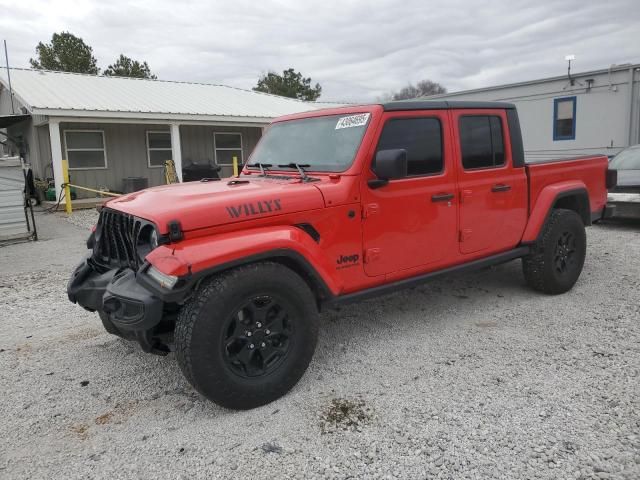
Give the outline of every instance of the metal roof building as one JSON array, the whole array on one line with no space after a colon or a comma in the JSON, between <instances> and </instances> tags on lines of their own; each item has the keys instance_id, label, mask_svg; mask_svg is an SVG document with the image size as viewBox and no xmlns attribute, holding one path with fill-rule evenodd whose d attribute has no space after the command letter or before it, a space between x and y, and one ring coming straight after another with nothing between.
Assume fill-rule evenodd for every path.
<instances>
[{"instance_id":1,"label":"metal roof building","mask_svg":"<svg viewBox=\"0 0 640 480\"><path fill-rule=\"evenodd\" d=\"M165 159L174 159L179 177L183 166L206 163L221 166L225 175L230 173L230 157L237 156L242 164L247 159L261 135L262 128L277 116L327 107L321 102L308 102L221 85L89 75L26 69L0 69L0 129L5 128L12 141L12 153L21 154L32 167L36 176L42 178L54 177L58 193L62 182L61 159L68 159L73 183L120 191L123 179L129 177L147 177L151 185L162 183L162 165ZM13 96L9 93L9 73Z\"/></svg>"}]
</instances>

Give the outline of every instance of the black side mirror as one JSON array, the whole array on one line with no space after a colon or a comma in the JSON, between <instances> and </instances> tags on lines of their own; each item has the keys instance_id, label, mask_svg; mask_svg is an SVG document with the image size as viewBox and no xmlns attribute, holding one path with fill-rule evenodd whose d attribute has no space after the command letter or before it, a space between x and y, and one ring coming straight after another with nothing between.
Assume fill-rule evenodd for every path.
<instances>
[{"instance_id":1,"label":"black side mirror","mask_svg":"<svg viewBox=\"0 0 640 480\"><path fill-rule=\"evenodd\" d=\"M369 181L368 183L371 188L378 188L387 184L389 180L403 178L407 176L407 153L405 149L389 149L378 151L375 158L375 162L372 168L378 178Z\"/></svg>"}]
</instances>

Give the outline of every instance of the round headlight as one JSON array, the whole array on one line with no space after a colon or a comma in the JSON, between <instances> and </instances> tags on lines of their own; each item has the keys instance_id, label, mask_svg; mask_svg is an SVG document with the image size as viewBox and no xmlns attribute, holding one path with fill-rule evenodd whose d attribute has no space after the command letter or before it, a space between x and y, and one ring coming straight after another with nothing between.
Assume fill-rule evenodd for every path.
<instances>
[{"instance_id":1,"label":"round headlight","mask_svg":"<svg viewBox=\"0 0 640 480\"><path fill-rule=\"evenodd\" d=\"M146 224L140 231L137 238L136 244L136 248L139 259L142 260L153 250L158 247L159 242L159 238L156 229L152 225Z\"/></svg>"}]
</instances>

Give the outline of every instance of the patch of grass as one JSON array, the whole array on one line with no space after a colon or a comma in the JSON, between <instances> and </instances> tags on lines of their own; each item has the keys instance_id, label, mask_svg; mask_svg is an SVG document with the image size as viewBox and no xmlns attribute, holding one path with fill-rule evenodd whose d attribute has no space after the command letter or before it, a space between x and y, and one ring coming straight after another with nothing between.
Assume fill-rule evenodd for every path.
<instances>
[{"instance_id":1,"label":"patch of grass","mask_svg":"<svg viewBox=\"0 0 640 480\"><path fill-rule=\"evenodd\" d=\"M322 433L331 433L337 430L360 430L362 426L368 424L372 417L372 412L362 399L351 400L342 398L334 398L320 416L320 425Z\"/></svg>"}]
</instances>

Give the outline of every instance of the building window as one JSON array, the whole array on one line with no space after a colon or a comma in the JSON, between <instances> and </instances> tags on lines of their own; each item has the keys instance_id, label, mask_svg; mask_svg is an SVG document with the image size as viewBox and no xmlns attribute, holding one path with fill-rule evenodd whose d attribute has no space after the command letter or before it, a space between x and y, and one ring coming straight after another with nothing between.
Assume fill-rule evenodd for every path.
<instances>
[{"instance_id":1,"label":"building window","mask_svg":"<svg viewBox=\"0 0 640 480\"><path fill-rule=\"evenodd\" d=\"M151 168L160 167L164 167L165 161L172 160L172 153L171 136L170 132L164 131L147 131L147 140L148 166Z\"/></svg>"},{"instance_id":2,"label":"building window","mask_svg":"<svg viewBox=\"0 0 640 480\"><path fill-rule=\"evenodd\" d=\"M100 130L64 130L64 136L66 155L70 169L80 170L81 169L107 169L107 164L104 132Z\"/></svg>"},{"instance_id":3,"label":"building window","mask_svg":"<svg viewBox=\"0 0 640 480\"><path fill-rule=\"evenodd\" d=\"M239 133L214 133L215 164L223 166L229 166L233 164L233 157L237 157L239 167L243 162L242 135Z\"/></svg>"},{"instance_id":4,"label":"building window","mask_svg":"<svg viewBox=\"0 0 640 480\"><path fill-rule=\"evenodd\" d=\"M495 116L462 116L459 121L460 141L463 168L467 170L498 167L504 165L505 161L505 155L501 117Z\"/></svg>"},{"instance_id":5,"label":"building window","mask_svg":"<svg viewBox=\"0 0 640 480\"><path fill-rule=\"evenodd\" d=\"M576 97L554 98L554 113L553 140L574 140L576 132Z\"/></svg>"},{"instance_id":6,"label":"building window","mask_svg":"<svg viewBox=\"0 0 640 480\"><path fill-rule=\"evenodd\" d=\"M442 136L440 120L436 118L408 118L406 119L392 119L387 122L381 135L377 150L398 149L403 149L407 151L408 176L416 176L440 173L443 169Z\"/></svg>"}]
</instances>

